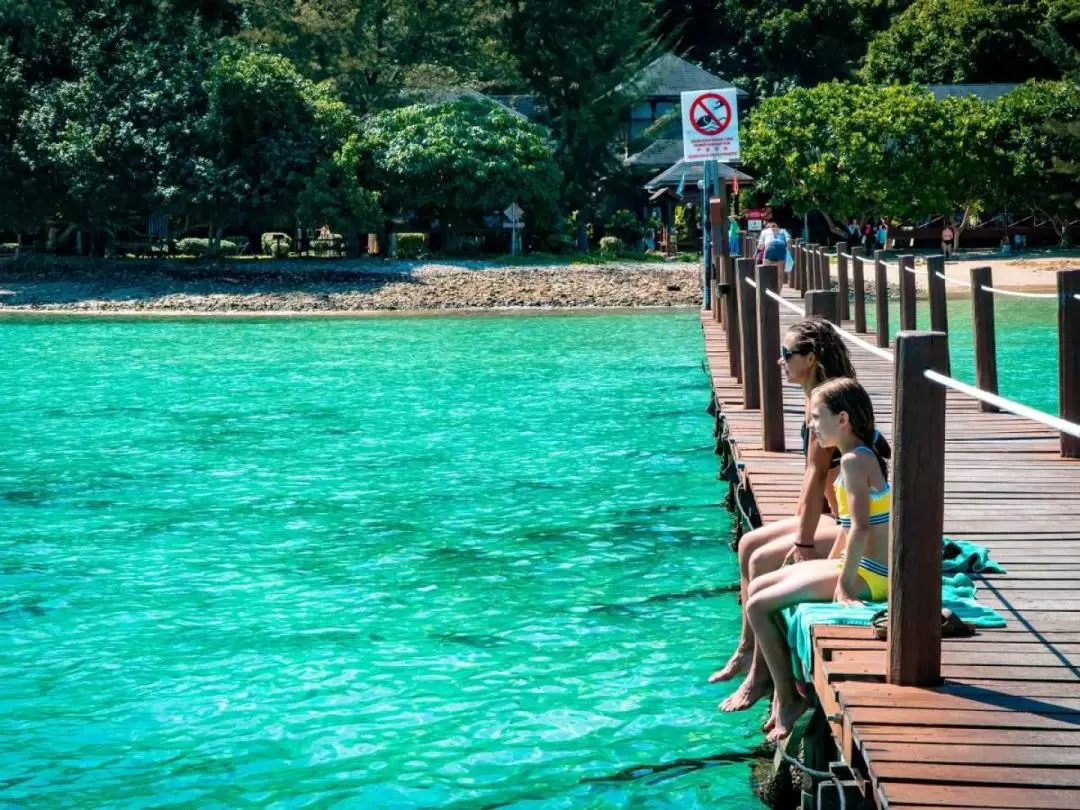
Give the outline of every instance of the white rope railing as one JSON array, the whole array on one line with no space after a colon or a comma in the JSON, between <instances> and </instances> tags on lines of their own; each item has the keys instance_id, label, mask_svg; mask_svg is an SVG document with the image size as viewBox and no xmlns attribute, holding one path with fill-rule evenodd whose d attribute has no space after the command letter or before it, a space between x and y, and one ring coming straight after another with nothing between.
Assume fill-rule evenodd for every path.
<instances>
[{"instance_id":1,"label":"white rope railing","mask_svg":"<svg viewBox=\"0 0 1080 810\"><path fill-rule=\"evenodd\" d=\"M789 301L776 292L768 288L765 292L771 298L775 300L780 304L799 315L805 317L806 313L804 309L800 308Z\"/></svg>"},{"instance_id":2,"label":"white rope railing","mask_svg":"<svg viewBox=\"0 0 1080 810\"><path fill-rule=\"evenodd\" d=\"M947 283L963 286L969 288L972 286L970 282L966 282L958 279L953 279L948 277L942 273L935 271L935 276L943 280Z\"/></svg>"},{"instance_id":3,"label":"white rope railing","mask_svg":"<svg viewBox=\"0 0 1080 810\"><path fill-rule=\"evenodd\" d=\"M870 343L847 331L835 323L830 321L826 321L832 326L846 339L853 344L862 348L891 363L894 362L893 354Z\"/></svg>"},{"instance_id":4,"label":"white rope railing","mask_svg":"<svg viewBox=\"0 0 1080 810\"><path fill-rule=\"evenodd\" d=\"M853 254L837 252L837 257L842 257L849 260L854 258Z\"/></svg>"},{"instance_id":5,"label":"white rope railing","mask_svg":"<svg viewBox=\"0 0 1080 810\"><path fill-rule=\"evenodd\" d=\"M947 376L931 370L927 370L923 373L926 378L936 382L943 386L967 395L998 408L1043 424L1060 432L1080 438L1080 424L1076 424L985 391Z\"/></svg>"},{"instance_id":6,"label":"white rope railing","mask_svg":"<svg viewBox=\"0 0 1080 810\"><path fill-rule=\"evenodd\" d=\"M1057 293L1033 293L995 288L985 285L981 285L982 290L990 293L1016 297L1038 299L1057 299Z\"/></svg>"}]
</instances>

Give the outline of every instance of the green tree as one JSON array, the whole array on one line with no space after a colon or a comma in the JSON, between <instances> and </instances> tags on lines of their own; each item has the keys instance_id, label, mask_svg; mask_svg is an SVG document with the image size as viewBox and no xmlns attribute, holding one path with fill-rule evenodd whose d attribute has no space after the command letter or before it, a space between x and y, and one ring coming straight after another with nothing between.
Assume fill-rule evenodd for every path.
<instances>
[{"instance_id":1,"label":"green tree","mask_svg":"<svg viewBox=\"0 0 1080 810\"><path fill-rule=\"evenodd\" d=\"M464 85L484 88L514 83L513 64L497 32L505 12L494 0L243 0L250 25L243 36L262 43L289 57L306 75L316 81L330 81L341 96L356 112L365 113L387 106L403 87Z\"/></svg>"},{"instance_id":2,"label":"green tree","mask_svg":"<svg viewBox=\"0 0 1080 810\"><path fill-rule=\"evenodd\" d=\"M501 211L512 202L517 202L526 210L528 227L540 231L554 227L561 174L541 129L498 104L465 98L457 102L434 105L415 105L382 112L364 122L361 143L364 154L362 175L366 185L379 191L387 211L398 214L412 212L427 218L438 217L452 236L470 228L483 227L485 217Z\"/></svg>"},{"instance_id":3,"label":"green tree","mask_svg":"<svg viewBox=\"0 0 1080 810\"><path fill-rule=\"evenodd\" d=\"M1001 170L991 139L996 130L993 107L974 98L954 99L939 104L929 92L913 86L872 87L847 83L830 83L764 100L752 114L746 135L745 155L758 179L758 188L769 193L774 203L790 203L798 214L820 210L835 233L844 235L839 221L851 217L864 219L874 214L910 218L962 209L971 214L998 198Z\"/></svg>"},{"instance_id":4,"label":"green tree","mask_svg":"<svg viewBox=\"0 0 1080 810\"><path fill-rule=\"evenodd\" d=\"M568 209L577 211L578 249L586 249L587 225L602 213L605 183L622 170L615 146L622 134L623 121L636 92L629 81L658 50L652 4L641 0L582 0L570 10L560 0L519 0L514 4L508 27L508 42L517 59L520 73L538 101L539 119L549 130L563 178L561 201Z\"/></svg>"},{"instance_id":5,"label":"green tree","mask_svg":"<svg viewBox=\"0 0 1080 810\"><path fill-rule=\"evenodd\" d=\"M1061 122L1074 123L1080 119L1080 89L1071 81L1048 82L1032 81L999 99L999 149L1012 169L1005 178L1009 207L1014 209L1029 208L1041 213L1050 220L1063 242L1067 237L1067 227L1070 217L1075 215L1077 201L1080 197L1080 178L1069 167L1080 165L1080 140L1071 126L1062 126Z\"/></svg>"},{"instance_id":6,"label":"green tree","mask_svg":"<svg viewBox=\"0 0 1080 810\"><path fill-rule=\"evenodd\" d=\"M862 73L866 80L875 83L892 82L915 83L1016 82L1034 78L1053 78L1059 75L1054 63L1042 53L1035 40L1049 13L1048 0L917 0L897 16L889 28L876 36L869 44Z\"/></svg>"}]
</instances>

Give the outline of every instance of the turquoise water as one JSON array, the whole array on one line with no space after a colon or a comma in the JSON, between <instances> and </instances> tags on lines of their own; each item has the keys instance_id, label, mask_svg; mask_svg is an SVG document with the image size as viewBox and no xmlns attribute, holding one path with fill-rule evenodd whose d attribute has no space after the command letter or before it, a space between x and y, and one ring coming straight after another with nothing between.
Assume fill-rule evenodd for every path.
<instances>
[{"instance_id":1,"label":"turquoise water","mask_svg":"<svg viewBox=\"0 0 1080 810\"><path fill-rule=\"evenodd\" d=\"M996 299L995 313L999 390L1001 395L1054 415L1058 415L1058 344L1057 303L1052 300L1005 298ZM972 319L970 298L948 298L949 349L953 376L965 382L975 384ZM917 306L917 325L919 329L930 329L929 301L919 300ZM889 325L894 336L899 327L899 302L893 301L890 308ZM867 314L869 330L877 329L873 302L868 302Z\"/></svg>"},{"instance_id":2,"label":"turquoise water","mask_svg":"<svg viewBox=\"0 0 1080 810\"><path fill-rule=\"evenodd\" d=\"M721 717L714 706L725 691L703 683L737 638L736 565L713 454L698 315L686 313L363 320L163 321L45 320L0 322L0 395L6 414L0 437L0 707L0 807L280 807L753 808L746 757L760 742L760 711Z\"/></svg>"}]
</instances>

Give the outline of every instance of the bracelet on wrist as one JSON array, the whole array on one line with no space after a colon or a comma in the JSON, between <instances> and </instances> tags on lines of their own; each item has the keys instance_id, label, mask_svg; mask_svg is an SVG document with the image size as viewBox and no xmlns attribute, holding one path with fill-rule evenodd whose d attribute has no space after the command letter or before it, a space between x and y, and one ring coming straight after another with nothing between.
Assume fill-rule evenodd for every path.
<instances>
[{"instance_id":1,"label":"bracelet on wrist","mask_svg":"<svg viewBox=\"0 0 1080 810\"><path fill-rule=\"evenodd\" d=\"M794 547L801 548L814 548L816 544L809 544L793 543Z\"/></svg>"}]
</instances>

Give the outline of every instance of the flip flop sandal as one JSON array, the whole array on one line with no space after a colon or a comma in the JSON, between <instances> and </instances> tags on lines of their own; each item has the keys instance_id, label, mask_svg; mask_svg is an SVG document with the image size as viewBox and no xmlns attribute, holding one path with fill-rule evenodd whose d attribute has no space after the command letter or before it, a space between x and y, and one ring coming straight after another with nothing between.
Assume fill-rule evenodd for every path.
<instances>
[{"instance_id":1,"label":"flip flop sandal","mask_svg":"<svg viewBox=\"0 0 1080 810\"><path fill-rule=\"evenodd\" d=\"M888 619L887 610L880 610L871 617L871 625L873 632L874 638L878 640L885 640L887 637L887 627Z\"/></svg>"},{"instance_id":2,"label":"flip flop sandal","mask_svg":"<svg viewBox=\"0 0 1080 810\"><path fill-rule=\"evenodd\" d=\"M942 637L970 637L975 635L976 631L975 626L962 620L954 611L948 608L942 608ZM883 610L874 614L871 619L871 625L875 640L887 640L888 617L887 611Z\"/></svg>"}]
</instances>

